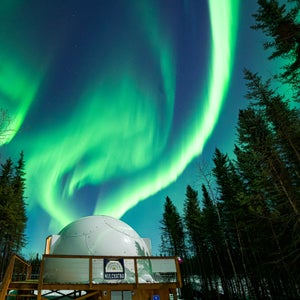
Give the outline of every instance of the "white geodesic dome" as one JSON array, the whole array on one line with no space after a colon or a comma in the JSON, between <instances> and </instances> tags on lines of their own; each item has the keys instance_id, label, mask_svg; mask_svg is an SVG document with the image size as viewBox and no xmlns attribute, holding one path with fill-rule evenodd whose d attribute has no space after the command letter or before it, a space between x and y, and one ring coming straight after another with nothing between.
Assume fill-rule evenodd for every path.
<instances>
[{"instance_id":1,"label":"white geodesic dome","mask_svg":"<svg viewBox=\"0 0 300 300\"><path fill-rule=\"evenodd\" d=\"M50 254L71 255L115 256L146 256L150 255L150 250L145 242L132 227L122 221L109 216L101 215L96 216L90 216L79 219L71 223L61 230L58 235L53 236L52 244L50 250Z\"/></svg>"}]
</instances>

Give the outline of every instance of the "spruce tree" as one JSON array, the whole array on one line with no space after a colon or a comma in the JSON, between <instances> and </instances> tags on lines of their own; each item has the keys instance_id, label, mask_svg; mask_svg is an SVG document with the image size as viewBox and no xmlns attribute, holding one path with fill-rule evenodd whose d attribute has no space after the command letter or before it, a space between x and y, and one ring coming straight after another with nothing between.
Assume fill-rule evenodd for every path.
<instances>
[{"instance_id":1,"label":"spruce tree","mask_svg":"<svg viewBox=\"0 0 300 300\"><path fill-rule=\"evenodd\" d=\"M13 172L13 164L12 159L8 158L5 163L1 165L0 186L0 231L1 267L1 277L4 273L10 256L12 251L12 234L11 230L14 225L13 222L15 214L13 203L13 189L11 185L12 176Z\"/></svg>"},{"instance_id":2,"label":"spruce tree","mask_svg":"<svg viewBox=\"0 0 300 300\"><path fill-rule=\"evenodd\" d=\"M235 281L236 288L235 293L245 298L245 288L240 279L239 273L241 274L247 279L247 271L245 261L245 255L244 246L245 242L243 238L243 234L244 224L246 220L246 216L241 205L240 197L243 193L243 186L233 162L229 158L227 154L223 154L219 149L216 148L213 159L215 166L213 170L216 180L219 197L219 204L221 220L225 238L228 257L232 268L232 275Z\"/></svg>"},{"instance_id":3,"label":"spruce tree","mask_svg":"<svg viewBox=\"0 0 300 300\"><path fill-rule=\"evenodd\" d=\"M213 203L211 198L205 185L202 185L203 205L202 213L203 217L203 223L204 237L205 243L207 247L209 257L212 262L212 268L214 280L214 289L218 291L219 280L221 280L223 290L226 295L230 295L230 287L229 289L226 273L226 269L228 269L228 262L225 244L224 239L224 235L221 226L217 205Z\"/></svg>"},{"instance_id":4,"label":"spruce tree","mask_svg":"<svg viewBox=\"0 0 300 300\"><path fill-rule=\"evenodd\" d=\"M167 195L164 207L163 217L161 221L161 225L162 237L161 235L162 242L161 249L163 254L175 256L185 256L185 245L183 224L180 216L175 206L169 197Z\"/></svg>"},{"instance_id":5,"label":"spruce tree","mask_svg":"<svg viewBox=\"0 0 300 300\"><path fill-rule=\"evenodd\" d=\"M281 75L281 77L285 82L289 81L295 83L299 88L299 83L297 83L299 77L300 57L300 26L298 17L299 13L300 5L298 0L290 1L289 2L294 4L293 8L288 9L286 4L280 4L278 0L257 0L259 6L257 12L253 14L256 23L251 27L256 30L261 30L269 39L264 44L265 49L272 49L272 53L269 58L271 59L280 58L287 60L287 62L284 67L284 71Z\"/></svg>"},{"instance_id":6,"label":"spruce tree","mask_svg":"<svg viewBox=\"0 0 300 300\"><path fill-rule=\"evenodd\" d=\"M194 261L193 268L193 273L199 277L201 284L201 289L204 294L208 294L212 281L210 271L208 271L211 266L210 260L207 260L208 256L208 250L205 242L203 222L202 213L200 208L200 204L198 198L198 192L188 185L186 189L186 198L184 204L184 220L190 247L190 251Z\"/></svg>"},{"instance_id":7,"label":"spruce tree","mask_svg":"<svg viewBox=\"0 0 300 300\"><path fill-rule=\"evenodd\" d=\"M275 142L279 151L280 150L281 155L284 160L291 169L291 173L294 173L298 180L297 185L299 185L300 167L300 119L299 108L291 106L291 102L271 88L271 81L269 80L264 83L262 79L257 73L253 73L249 70L245 69L244 72L248 91L245 97L250 101L249 105L256 110L262 112L271 129L274 133Z\"/></svg>"},{"instance_id":8,"label":"spruce tree","mask_svg":"<svg viewBox=\"0 0 300 300\"><path fill-rule=\"evenodd\" d=\"M15 251L18 252L26 245L26 238L24 232L25 232L27 219L26 212L26 207L24 195L25 189L25 171L24 152L20 152L20 157L15 168L14 175L12 179L12 185L14 192L14 204L15 208L18 213L16 220L15 235Z\"/></svg>"},{"instance_id":9,"label":"spruce tree","mask_svg":"<svg viewBox=\"0 0 300 300\"><path fill-rule=\"evenodd\" d=\"M24 195L25 185L24 158L23 153L20 153L20 159L15 167L10 157L6 162L0 166L2 166L0 178L0 239L1 261L1 273L3 274L11 256L14 253L20 254L21 249L25 246L26 243L25 230L27 218L26 216Z\"/></svg>"},{"instance_id":10,"label":"spruce tree","mask_svg":"<svg viewBox=\"0 0 300 300\"><path fill-rule=\"evenodd\" d=\"M167 195L165 202L164 207L163 217L161 221L161 251L163 255L168 255L180 257L184 261L180 266L183 281L182 294L183 295L188 298L190 297L190 278L191 274L189 268L189 263L186 250L185 239L184 227L181 216L179 214L176 207Z\"/></svg>"}]
</instances>

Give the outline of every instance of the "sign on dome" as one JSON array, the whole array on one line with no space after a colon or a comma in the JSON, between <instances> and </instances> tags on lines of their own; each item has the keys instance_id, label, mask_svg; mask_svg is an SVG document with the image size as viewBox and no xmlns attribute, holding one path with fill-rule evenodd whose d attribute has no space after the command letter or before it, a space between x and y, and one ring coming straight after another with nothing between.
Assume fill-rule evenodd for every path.
<instances>
[{"instance_id":1,"label":"sign on dome","mask_svg":"<svg viewBox=\"0 0 300 300\"><path fill-rule=\"evenodd\" d=\"M125 274L124 261L123 259L104 259L104 279L110 280L123 279L125 278Z\"/></svg>"}]
</instances>

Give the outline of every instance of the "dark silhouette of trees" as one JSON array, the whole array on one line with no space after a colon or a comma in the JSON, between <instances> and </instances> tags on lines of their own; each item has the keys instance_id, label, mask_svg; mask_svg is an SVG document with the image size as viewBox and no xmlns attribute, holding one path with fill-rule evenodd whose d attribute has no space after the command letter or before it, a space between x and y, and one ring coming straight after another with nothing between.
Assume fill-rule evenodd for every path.
<instances>
[{"instance_id":1,"label":"dark silhouette of trees","mask_svg":"<svg viewBox=\"0 0 300 300\"><path fill-rule=\"evenodd\" d=\"M188 255L186 246L183 221L175 206L169 197L166 197L164 208L163 217L161 221L161 232L162 230L161 239L161 253L164 255L173 256L177 256L181 260L185 261L184 265L180 264L182 279L184 283L184 287L182 290L182 294L186 299L191 298L190 290L190 274L188 260Z\"/></svg>"},{"instance_id":2,"label":"dark silhouette of trees","mask_svg":"<svg viewBox=\"0 0 300 300\"><path fill-rule=\"evenodd\" d=\"M161 248L161 252L165 255L176 256L180 256L184 257L185 255L186 245L185 247L184 232L183 225L181 217L176 208L169 197L166 197L166 201L165 201L163 217L161 221L162 239Z\"/></svg>"},{"instance_id":3,"label":"dark silhouette of trees","mask_svg":"<svg viewBox=\"0 0 300 300\"><path fill-rule=\"evenodd\" d=\"M10 158L6 160L6 162L1 165L0 184L0 249L1 277L5 271L10 258L13 253L19 253L26 243L25 230L27 219L25 208L24 194L25 186L24 156L22 152L16 166Z\"/></svg>"}]
</instances>

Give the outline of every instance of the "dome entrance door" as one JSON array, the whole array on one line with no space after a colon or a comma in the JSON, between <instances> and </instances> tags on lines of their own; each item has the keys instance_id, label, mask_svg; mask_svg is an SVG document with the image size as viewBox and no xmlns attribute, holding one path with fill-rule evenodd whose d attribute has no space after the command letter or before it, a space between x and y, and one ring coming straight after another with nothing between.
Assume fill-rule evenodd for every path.
<instances>
[{"instance_id":1,"label":"dome entrance door","mask_svg":"<svg viewBox=\"0 0 300 300\"><path fill-rule=\"evenodd\" d=\"M130 291L111 291L111 300L132 300L132 292Z\"/></svg>"}]
</instances>

